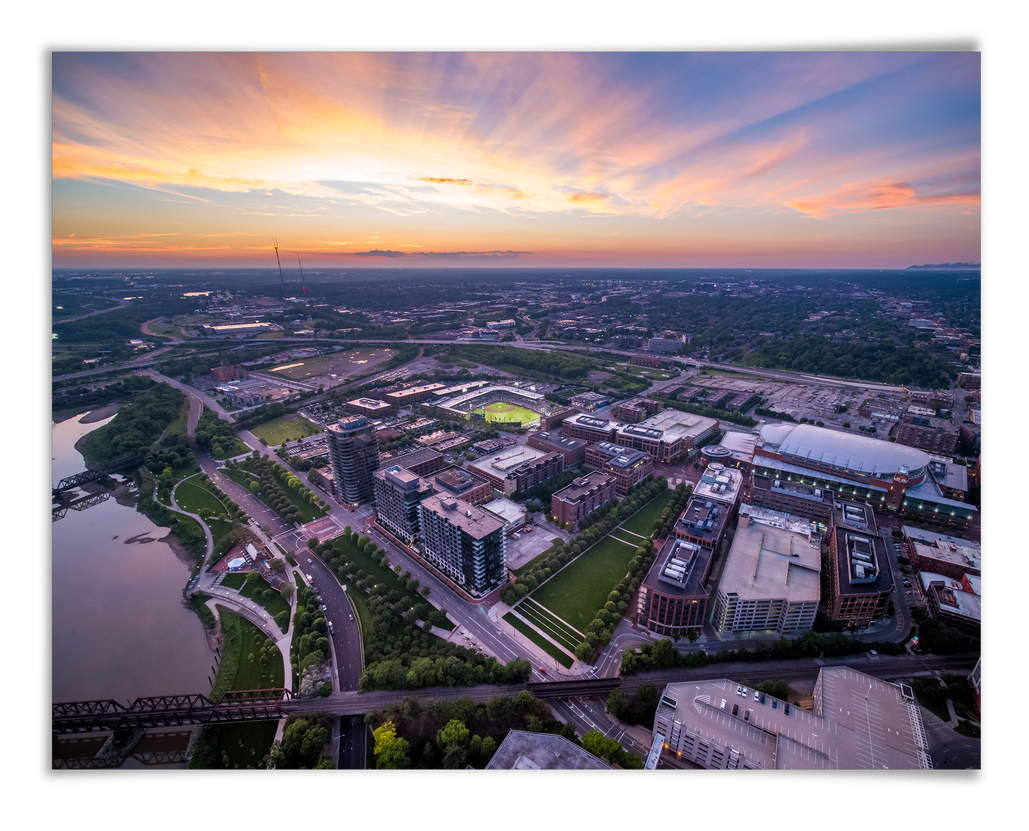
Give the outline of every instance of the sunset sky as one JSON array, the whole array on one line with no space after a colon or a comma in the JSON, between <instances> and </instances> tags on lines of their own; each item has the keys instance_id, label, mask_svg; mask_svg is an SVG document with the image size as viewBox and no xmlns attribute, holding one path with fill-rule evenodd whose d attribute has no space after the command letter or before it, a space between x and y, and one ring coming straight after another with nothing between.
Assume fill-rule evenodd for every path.
<instances>
[{"instance_id":1,"label":"sunset sky","mask_svg":"<svg viewBox=\"0 0 1029 831\"><path fill-rule=\"evenodd\" d=\"M980 259L980 56L975 52L711 53L55 53L53 57L53 267L274 267L273 236L283 252L303 252L305 268L366 266L855 267L891 268Z\"/></svg>"}]
</instances>

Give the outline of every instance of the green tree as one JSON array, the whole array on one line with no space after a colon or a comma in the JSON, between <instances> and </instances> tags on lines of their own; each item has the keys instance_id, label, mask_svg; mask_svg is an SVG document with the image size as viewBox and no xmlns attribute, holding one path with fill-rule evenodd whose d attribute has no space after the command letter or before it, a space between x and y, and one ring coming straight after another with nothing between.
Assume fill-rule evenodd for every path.
<instances>
[{"instance_id":1,"label":"green tree","mask_svg":"<svg viewBox=\"0 0 1029 831\"><path fill-rule=\"evenodd\" d=\"M440 730L437 736L437 743L442 751L446 751L453 746L457 745L463 747L469 742L470 736L470 731L462 720L458 719L451 719L445 727Z\"/></svg>"},{"instance_id":2,"label":"green tree","mask_svg":"<svg viewBox=\"0 0 1029 831\"><path fill-rule=\"evenodd\" d=\"M497 746L495 741L492 737L488 736L482 740L481 756L484 762L488 762L495 753Z\"/></svg>"},{"instance_id":3,"label":"green tree","mask_svg":"<svg viewBox=\"0 0 1029 831\"><path fill-rule=\"evenodd\" d=\"M373 732L374 745L373 752L376 757L376 769L405 769L410 766L409 751L409 742L405 739L398 737L392 721L387 721Z\"/></svg>"}]
</instances>

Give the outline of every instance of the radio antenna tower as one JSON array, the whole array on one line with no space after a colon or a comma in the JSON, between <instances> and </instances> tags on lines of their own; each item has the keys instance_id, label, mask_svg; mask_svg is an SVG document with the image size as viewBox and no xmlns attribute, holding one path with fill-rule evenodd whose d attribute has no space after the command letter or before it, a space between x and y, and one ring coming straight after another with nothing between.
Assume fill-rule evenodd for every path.
<instances>
[{"instance_id":1,"label":"radio antenna tower","mask_svg":"<svg viewBox=\"0 0 1029 831\"><path fill-rule=\"evenodd\" d=\"M273 245L276 255L278 267L280 274L280 281L281 281L283 290L285 291L285 287L284 278L282 274L281 263L279 256L278 250L277 239L273 238Z\"/></svg>"}]
</instances>

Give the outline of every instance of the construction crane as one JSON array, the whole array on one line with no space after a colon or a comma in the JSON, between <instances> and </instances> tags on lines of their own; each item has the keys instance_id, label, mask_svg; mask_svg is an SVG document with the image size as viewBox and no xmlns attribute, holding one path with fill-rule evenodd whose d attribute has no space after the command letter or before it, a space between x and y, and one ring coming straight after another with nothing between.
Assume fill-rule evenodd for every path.
<instances>
[{"instance_id":1,"label":"construction crane","mask_svg":"<svg viewBox=\"0 0 1029 831\"><path fill-rule=\"evenodd\" d=\"M281 262L279 258L277 239L273 237L273 245L276 255L277 262L280 274L280 281L281 281L283 290L285 291L285 285L281 267Z\"/></svg>"}]
</instances>

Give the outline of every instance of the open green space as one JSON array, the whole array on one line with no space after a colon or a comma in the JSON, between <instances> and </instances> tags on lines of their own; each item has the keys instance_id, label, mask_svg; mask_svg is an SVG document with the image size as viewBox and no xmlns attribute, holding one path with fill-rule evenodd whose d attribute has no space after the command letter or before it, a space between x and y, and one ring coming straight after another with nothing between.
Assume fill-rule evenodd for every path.
<instances>
[{"instance_id":1,"label":"open green space","mask_svg":"<svg viewBox=\"0 0 1029 831\"><path fill-rule=\"evenodd\" d=\"M348 586L347 593L349 598L357 614L361 629L362 636L362 640L365 650L369 649L369 646L374 624L374 618L367 604L367 598L359 591L351 591Z\"/></svg>"},{"instance_id":2,"label":"open green space","mask_svg":"<svg viewBox=\"0 0 1029 831\"><path fill-rule=\"evenodd\" d=\"M674 491L669 489L655 498L622 524L625 529L648 538L664 509L674 496Z\"/></svg>"},{"instance_id":3,"label":"open green space","mask_svg":"<svg viewBox=\"0 0 1029 831\"><path fill-rule=\"evenodd\" d=\"M212 454L215 459L222 460L233 458L248 452L251 450L242 440L236 437L229 439L221 439L217 445L212 444Z\"/></svg>"},{"instance_id":4,"label":"open green space","mask_svg":"<svg viewBox=\"0 0 1029 831\"><path fill-rule=\"evenodd\" d=\"M214 494L202 487L196 481L186 480L179 483L174 492L175 500L178 505L183 511L196 514L205 509L212 511L217 514L228 514L228 510Z\"/></svg>"},{"instance_id":5,"label":"open green space","mask_svg":"<svg viewBox=\"0 0 1029 831\"><path fill-rule=\"evenodd\" d=\"M609 536L627 544L633 545L635 547L639 545L646 538L634 535L622 529L616 529L609 534Z\"/></svg>"},{"instance_id":6,"label":"open green space","mask_svg":"<svg viewBox=\"0 0 1029 831\"><path fill-rule=\"evenodd\" d=\"M276 446L297 439L317 434L319 430L309 421L295 414L289 414L249 428L251 433L260 440L262 439L267 442L269 446Z\"/></svg>"},{"instance_id":7,"label":"open green space","mask_svg":"<svg viewBox=\"0 0 1029 831\"><path fill-rule=\"evenodd\" d=\"M221 585L238 590L242 587L246 579L247 573L230 573L225 575L221 582Z\"/></svg>"},{"instance_id":8,"label":"open green space","mask_svg":"<svg viewBox=\"0 0 1029 831\"><path fill-rule=\"evenodd\" d=\"M91 313L104 309L110 309L119 305L118 301L110 298L81 295L53 295L52 306L52 320L59 321L67 318Z\"/></svg>"},{"instance_id":9,"label":"open green space","mask_svg":"<svg viewBox=\"0 0 1029 831\"><path fill-rule=\"evenodd\" d=\"M188 430L189 401L187 399L183 404L177 417L171 424L166 432L166 436L182 434L186 434Z\"/></svg>"},{"instance_id":10,"label":"open green space","mask_svg":"<svg viewBox=\"0 0 1029 831\"><path fill-rule=\"evenodd\" d=\"M230 532L232 528L232 523L227 521L210 518L205 521L211 531L213 541L216 542L222 538L226 534Z\"/></svg>"},{"instance_id":11,"label":"open green space","mask_svg":"<svg viewBox=\"0 0 1029 831\"><path fill-rule=\"evenodd\" d=\"M245 581L242 587L239 591L240 595L252 600L263 607L272 619L281 612L290 612L289 605L277 590L272 589L263 578L252 581ZM285 625L279 627L284 634L288 629L289 620L287 614Z\"/></svg>"},{"instance_id":12,"label":"open green space","mask_svg":"<svg viewBox=\"0 0 1029 831\"><path fill-rule=\"evenodd\" d=\"M584 635L576 631L527 597L516 609L517 613L543 631L565 648L574 653L575 647L585 639Z\"/></svg>"},{"instance_id":13,"label":"open green space","mask_svg":"<svg viewBox=\"0 0 1029 831\"><path fill-rule=\"evenodd\" d=\"M218 610L225 638L223 657L214 687L223 694L229 690L282 688L284 681L284 669L281 654L276 646L255 626L241 616L219 605ZM194 758L200 767L238 768L243 769L260 767L262 759L271 747L277 727L277 720L213 726L205 729Z\"/></svg>"},{"instance_id":14,"label":"open green space","mask_svg":"<svg viewBox=\"0 0 1029 831\"><path fill-rule=\"evenodd\" d=\"M532 595L534 600L577 629L583 632L595 617L597 610L603 607L612 588L627 573L629 562L636 553L635 547L606 536L553 577L539 587Z\"/></svg>"},{"instance_id":15,"label":"open green space","mask_svg":"<svg viewBox=\"0 0 1029 831\"><path fill-rule=\"evenodd\" d=\"M485 406L485 414L487 422L516 423L526 423L540 419L540 414L518 405L496 402Z\"/></svg>"},{"instance_id":16,"label":"open green space","mask_svg":"<svg viewBox=\"0 0 1029 831\"><path fill-rule=\"evenodd\" d=\"M532 642L542 649L565 667L570 668L575 659L566 653L556 645L510 612L502 618Z\"/></svg>"}]
</instances>

